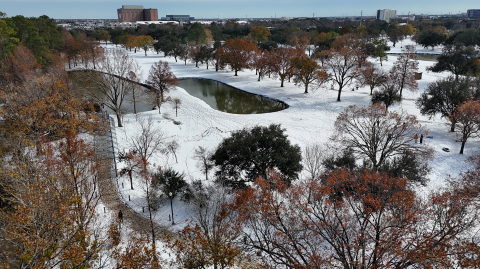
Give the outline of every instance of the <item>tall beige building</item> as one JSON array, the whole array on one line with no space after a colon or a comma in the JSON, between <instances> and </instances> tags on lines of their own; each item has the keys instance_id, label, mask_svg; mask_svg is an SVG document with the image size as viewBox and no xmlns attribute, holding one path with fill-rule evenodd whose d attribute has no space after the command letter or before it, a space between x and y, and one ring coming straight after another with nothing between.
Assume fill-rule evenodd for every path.
<instances>
[{"instance_id":1,"label":"tall beige building","mask_svg":"<svg viewBox=\"0 0 480 269\"><path fill-rule=\"evenodd\" d=\"M134 5L122 5L122 8L118 9L117 8L118 21L121 22L125 22L146 21L158 21L158 10L156 9L146 9L142 6Z\"/></svg>"},{"instance_id":2,"label":"tall beige building","mask_svg":"<svg viewBox=\"0 0 480 269\"><path fill-rule=\"evenodd\" d=\"M397 18L397 11L395 10L383 9L385 10L377 10L377 20L382 20L388 22L390 22L391 19L393 19Z\"/></svg>"}]
</instances>

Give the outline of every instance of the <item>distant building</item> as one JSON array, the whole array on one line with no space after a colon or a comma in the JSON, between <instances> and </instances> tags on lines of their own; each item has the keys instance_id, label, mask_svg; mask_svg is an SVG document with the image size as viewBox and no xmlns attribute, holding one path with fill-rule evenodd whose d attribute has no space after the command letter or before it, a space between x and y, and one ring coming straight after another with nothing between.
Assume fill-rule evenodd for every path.
<instances>
[{"instance_id":1,"label":"distant building","mask_svg":"<svg viewBox=\"0 0 480 269\"><path fill-rule=\"evenodd\" d=\"M470 18L479 18L480 16L480 9L470 9L468 10L467 11L467 16Z\"/></svg>"},{"instance_id":2,"label":"distant building","mask_svg":"<svg viewBox=\"0 0 480 269\"><path fill-rule=\"evenodd\" d=\"M377 10L377 20L382 20L388 22L390 22L391 19L395 19L397 17L396 13L398 12L395 10L383 9L385 10Z\"/></svg>"},{"instance_id":3,"label":"distant building","mask_svg":"<svg viewBox=\"0 0 480 269\"><path fill-rule=\"evenodd\" d=\"M128 5L122 5L122 8L118 9L117 8L118 21L121 22L125 22L146 21L158 21L158 10L149 8L150 9L146 9L142 6Z\"/></svg>"},{"instance_id":4,"label":"distant building","mask_svg":"<svg viewBox=\"0 0 480 269\"><path fill-rule=\"evenodd\" d=\"M195 19L194 17L190 17L190 15L166 15L166 17L162 17L161 19L165 21L191 21Z\"/></svg>"}]
</instances>

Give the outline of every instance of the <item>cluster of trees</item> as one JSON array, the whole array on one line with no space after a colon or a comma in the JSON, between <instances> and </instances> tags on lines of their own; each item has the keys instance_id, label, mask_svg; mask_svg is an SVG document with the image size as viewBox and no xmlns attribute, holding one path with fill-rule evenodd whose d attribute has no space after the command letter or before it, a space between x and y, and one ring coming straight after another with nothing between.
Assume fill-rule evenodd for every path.
<instances>
[{"instance_id":1,"label":"cluster of trees","mask_svg":"<svg viewBox=\"0 0 480 269\"><path fill-rule=\"evenodd\" d=\"M478 238L474 235L478 228L478 210L476 206L477 192L467 186L468 179L462 179L461 184L450 184L448 188L431 194L425 198L420 197L409 186L406 179L391 177L384 173L365 170L354 172L344 169L340 169L329 173L321 180L308 180L288 186L279 175L274 173L267 179L259 178L251 188L237 192L235 200L224 207L238 215L236 224L244 228L239 246L253 256L257 254L264 265L280 268L326 268L339 267L343 268L422 267L449 268L460 264L462 268L473 268L477 266Z\"/></svg>"},{"instance_id":2,"label":"cluster of trees","mask_svg":"<svg viewBox=\"0 0 480 269\"><path fill-rule=\"evenodd\" d=\"M477 108L480 95L480 81L477 76L480 72L480 52L470 45L466 46L460 42L453 45L445 45L436 63L427 69L434 72L450 72L451 76L439 80L429 84L426 90L416 102L417 106L422 114L432 117L439 114L450 122L450 132L457 132L459 137L457 139L461 144L460 154L463 154L465 145L468 138L477 136L479 131L478 113L475 112Z\"/></svg>"},{"instance_id":3,"label":"cluster of trees","mask_svg":"<svg viewBox=\"0 0 480 269\"><path fill-rule=\"evenodd\" d=\"M99 168L101 163L96 157L94 148L87 142L79 138L79 133L88 133L101 132L105 127L104 122L96 114L92 103L78 94L66 71L68 59L57 51L61 45L61 37L54 22L46 17L28 19L19 16L0 20L2 49L0 72L0 97L2 105L0 111L2 119L0 123L0 149L2 157L0 161L0 235L0 268L86 267L97 266L94 262L105 245L104 230L98 217L100 196L98 190L99 181L104 176Z\"/></svg>"},{"instance_id":4,"label":"cluster of trees","mask_svg":"<svg viewBox=\"0 0 480 269\"><path fill-rule=\"evenodd\" d=\"M185 183L177 172L168 169L152 177L152 188L158 187L164 198L181 195L192 208L194 219L175 236L166 236L167 246L172 252L171 265L188 268L197 267L232 268L239 265L241 260L261 266L281 268L323 268L340 267L344 268L419 267L450 268L455 265L464 268L474 268L478 266L478 188L478 167L440 189L426 195L418 195L414 187L425 183L427 171L424 161L429 158L429 148L414 142L413 135L424 131L416 118L403 112L390 112L376 103L367 107L349 107L337 117L330 153L343 152L343 156L326 154L324 146L310 145L305 149L303 163L310 176L301 180L296 179L301 159L299 147L290 145L279 125L239 130L223 141L213 153L203 148L196 149L194 157L205 172L217 165L216 184L206 188L201 182ZM230 185L232 179L242 181L250 184ZM240 189L232 194L229 185ZM355 161L364 158L363 165ZM478 157L472 161L478 163Z\"/></svg>"}]
</instances>

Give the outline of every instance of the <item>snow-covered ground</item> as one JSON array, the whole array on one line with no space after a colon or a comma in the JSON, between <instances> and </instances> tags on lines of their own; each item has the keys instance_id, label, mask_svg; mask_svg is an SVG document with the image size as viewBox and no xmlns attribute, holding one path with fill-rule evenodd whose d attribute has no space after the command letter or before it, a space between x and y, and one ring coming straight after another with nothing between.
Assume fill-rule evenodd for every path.
<instances>
[{"instance_id":1,"label":"snow-covered ground","mask_svg":"<svg viewBox=\"0 0 480 269\"><path fill-rule=\"evenodd\" d=\"M151 52L146 56L142 51L137 53L129 52L140 64L143 70L142 79L146 79L151 65L160 60L168 62L173 72L178 78L191 77L214 79L249 92L281 100L288 104L289 108L278 112L262 114L245 115L231 114L214 110L201 100L190 95L180 87L168 94L173 98L180 98L182 102L176 118L174 108L168 104L163 105L161 109L163 115L159 115L158 110L141 113L137 117L153 117L156 126L164 132L167 141L174 139L181 145L177 153L178 163L173 155L157 154L150 159L150 163L163 168L170 167L185 174L188 180L202 179L206 178L197 166L197 161L193 159L194 151L199 145L212 150L225 138L230 136L232 131L257 125L266 126L273 123L282 125L292 143L304 148L308 143L326 143L333 132L335 120L338 114L350 105L364 106L370 103L369 89L366 87L352 92L353 85L342 92L342 102L336 102L338 92L329 86L304 94L304 89L287 82L282 89L279 80L266 78L258 82L254 71L244 70L234 77L234 72L209 70L203 64L197 69L193 63L176 62L171 58ZM468 168L469 164L465 162L468 157L479 153L480 142L471 138L467 142L464 156L459 154L460 143L455 142L454 134L448 132L446 121L438 116L431 119L421 115L414 102L430 83L450 74L438 73L427 72L426 68L434 64L429 61L420 61L419 72L423 72L423 78L418 81L419 88L417 92L403 91L404 99L400 105L392 106L390 110L403 109L417 116L422 124L429 130L428 135L434 139L424 139L425 143L434 149L435 155L430 164L432 169L429 184L424 190L440 188L449 174L454 177ZM125 202L140 213L145 203L145 195L140 181L134 182L134 190L129 189L129 180L125 177L118 180L124 184L121 194ZM138 134L140 129L134 114L124 116L124 127L116 129L119 150L129 150L130 138ZM184 225L189 218L189 211L182 202L175 198L174 204L175 220L177 229ZM169 202L161 206L155 216L160 224L169 225L168 216L170 212ZM418 53L441 53L441 48L425 49L417 46ZM391 53L399 53L402 45L415 44L409 40L397 43L396 49L392 47ZM397 56L389 56L388 61L383 63L383 68L388 70L396 60ZM452 149L449 153L442 151L443 146ZM181 122L180 125L173 124L173 120Z\"/></svg>"}]
</instances>

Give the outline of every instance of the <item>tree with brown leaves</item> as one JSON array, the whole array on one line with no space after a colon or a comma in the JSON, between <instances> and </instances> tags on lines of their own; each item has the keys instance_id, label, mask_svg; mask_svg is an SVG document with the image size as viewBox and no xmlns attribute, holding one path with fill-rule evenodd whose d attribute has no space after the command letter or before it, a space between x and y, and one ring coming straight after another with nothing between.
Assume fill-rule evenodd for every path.
<instances>
[{"instance_id":1,"label":"tree with brown leaves","mask_svg":"<svg viewBox=\"0 0 480 269\"><path fill-rule=\"evenodd\" d=\"M64 29L62 29L61 36L61 38L63 42L63 50L66 54L68 59L69 68L71 68L71 63L73 59L75 67L76 63L76 58L79 52L79 47L77 41L73 37L68 30Z\"/></svg>"},{"instance_id":2,"label":"tree with brown leaves","mask_svg":"<svg viewBox=\"0 0 480 269\"><path fill-rule=\"evenodd\" d=\"M172 72L167 62L160 61L153 64L150 69L149 74L148 80L146 82L150 87L150 91L155 94L156 99L156 103L159 108L159 114L160 112L160 108L161 104L165 102L165 94L171 90L176 89L176 85L178 85L178 81L176 77Z\"/></svg>"},{"instance_id":3,"label":"tree with brown leaves","mask_svg":"<svg viewBox=\"0 0 480 269\"><path fill-rule=\"evenodd\" d=\"M305 57L295 57L291 59L294 70L293 75L295 84L304 85L305 89L304 93L308 93L308 87L314 83L316 83L316 88L320 87L323 83L327 81L329 77L326 71L320 66L319 66L315 60Z\"/></svg>"},{"instance_id":4,"label":"tree with brown leaves","mask_svg":"<svg viewBox=\"0 0 480 269\"><path fill-rule=\"evenodd\" d=\"M78 132L83 131L92 131L102 125L100 119L95 115L93 106L77 98L67 87L61 80L54 79L50 76L43 76L31 78L28 83L20 87L14 87L8 92L0 92L1 99L3 100L4 104L0 109L3 119L3 121L0 127L6 140L4 146L8 145L7 141L21 137L30 141L35 141L41 132L47 133L51 138L59 139L64 137L66 130L70 130Z\"/></svg>"},{"instance_id":5,"label":"tree with brown leaves","mask_svg":"<svg viewBox=\"0 0 480 269\"><path fill-rule=\"evenodd\" d=\"M473 242L478 242L477 229L479 211L474 201L475 193L464 188L462 183L453 184L443 190L435 192L423 199L408 187L408 180L403 178L392 178L385 174L366 170L356 172L340 169L325 175L322 181L311 179L288 187L279 175L272 172L268 179L258 178L252 187L237 192L235 200L227 207L238 216L236 221L243 226L244 239L242 243L246 252L263 256L262 261L266 266L281 268L345 268L349 269L364 268L407 268L411 267L432 268L451 268L455 263L478 264L475 260L475 255L478 251Z\"/></svg>"},{"instance_id":6,"label":"tree with brown leaves","mask_svg":"<svg viewBox=\"0 0 480 269\"><path fill-rule=\"evenodd\" d=\"M142 36L137 36L133 41L135 47L144 49L145 55L146 56L147 56L147 52L149 48L151 48L154 44L155 42L151 36L145 35L140 35Z\"/></svg>"},{"instance_id":7,"label":"tree with brown leaves","mask_svg":"<svg viewBox=\"0 0 480 269\"><path fill-rule=\"evenodd\" d=\"M225 41L223 48L223 52L222 54L223 58L223 62L227 63L230 67L231 70L235 72L234 76L238 76L237 72L250 67L250 61L253 53L257 50L257 46L253 42L249 40L244 40L240 38L236 38L234 39L230 39Z\"/></svg>"},{"instance_id":8,"label":"tree with brown leaves","mask_svg":"<svg viewBox=\"0 0 480 269\"><path fill-rule=\"evenodd\" d=\"M457 131L460 135L461 146L459 154L464 154L464 147L466 142L468 138L477 137L480 133L480 101L476 100L468 100L458 107L451 117L455 118L456 123Z\"/></svg>"},{"instance_id":9,"label":"tree with brown leaves","mask_svg":"<svg viewBox=\"0 0 480 269\"><path fill-rule=\"evenodd\" d=\"M270 62L272 72L274 76L279 78L281 82L281 86L279 87L284 87L284 80L290 77L294 75L294 69L291 59L297 56L300 57L305 56L304 52L300 50L292 48L279 48L272 52L272 58Z\"/></svg>"},{"instance_id":10,"label":"tree with brown leaves","mask_svg":"<svg viewBox=\"0 0 480 269\"><path fill-rule=\"evenodd\" d=\"M169 238L168 244L173 250L175 257L175 265L188 268L206 268L212 265L214 269L226 268L232 268L235 264L236 258L239 257L241 249L238 242L240 236L241 228L238 223L234 222L235 215L224 206L230 199L226 189L212 186L206 190L197 192L191 200L194 214L194 220L181 230L177 238Z\"/></svg>"},{"instance_id":11,"label":"tree with brown leaves","mask_svg":"<svg viewBox=\"0 0 480 269\"><path fill-rule=\"evenodd\" d=\"M8 266L19 268L71 268L92 267L104 241L98 232L99 226L97 208L100 197L97 190L98 184L97 165L95 161L93 148L82 140L73 132L67 132L65 140L56 145L49 142L45 135L41 135L36 156L21 153L12 155L12 159L8 163L3 161L1 172L2 182L12 182L6 190L12 194L11 198L12 208L8 210L0 209L0 216L2 223L0 230L2 234L0 241L0 260L5 261ZM33 151L32 146L27 146L29 151ZM21 149L25 150L25 143Z\"/></svg>"}]
</instances>

